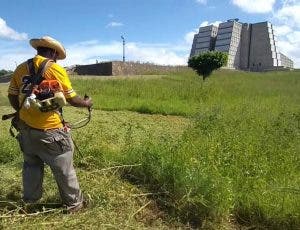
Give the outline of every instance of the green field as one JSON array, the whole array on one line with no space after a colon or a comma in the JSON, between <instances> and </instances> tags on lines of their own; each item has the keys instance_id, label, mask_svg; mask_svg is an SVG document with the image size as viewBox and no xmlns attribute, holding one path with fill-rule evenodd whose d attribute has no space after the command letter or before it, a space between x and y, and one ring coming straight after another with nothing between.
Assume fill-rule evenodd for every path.
<instances>
[{"instance_id":1,"label":"green field","mask_svg":"<svg viewBox=\"0 0 300 230\"><path fill-rule=\"evenodd\" d=\"M73 86L79 94L88 93L94 100L93 120L84 128L73 131L73 135L82 153L76 153L75 162L82 188L91 202L91 207L82 213L71 215L62 214L60 209L54 209L49 213L38 213L33 216L22 214L23 209L18 204L21 194L21 165L22 159L16 141L9 137L8 130L9 122L1 122L0 145L0 170L2 177L0 192L0 228L36 228L40 226L44 228L58 229L63 227L105 229L166 229L195 227L209 229L236 229L240 228L267 229L300 229L300 77L299 72L283 72L251 73L221 70L215 73L205 83L192 72L172 73L162 76L106 77L72 77ZM45 182L45 193L42 202L51 203L58 201L57 191L50 172L47 170ZM86 114L84 110L66 107L65 116L66 120L75 121ZM11 111L7 105L6 95L7 85L1 84L0 89L1 115Z\"/></svg>"}]
</instances>

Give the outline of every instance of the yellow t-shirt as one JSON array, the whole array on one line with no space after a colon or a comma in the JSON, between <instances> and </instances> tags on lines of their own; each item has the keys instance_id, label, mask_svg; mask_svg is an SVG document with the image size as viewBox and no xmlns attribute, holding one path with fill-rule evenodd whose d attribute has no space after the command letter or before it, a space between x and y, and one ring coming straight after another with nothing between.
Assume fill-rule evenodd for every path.
<instances>
[{"instance_id":1,"label":"yellow t-shirt","mask_svg":"<svg viewBox=\"0 0 300 230\"><path fill-rule=\"evenodd\" d=\"M26 108L22 107L20 111L20 119L24 121L28 125L31 127L44 130L56 128L61 128L63 125L59 113L55 111L46 112L42 112L37 109L32 107ZM58 80L61 84L66 98L71 98L77 95L72 88L71 83L67 74L64 68L54 62L44 73L44 78L48 80ZM29 72L27 61L18 66L12 76L8 90L8 93L12 95L19 95L19 101L21 104L25 96L22 92L22 89L26 80L26 76L30 75ZM45 58L39 55L36 55L33 60L34 66L36 71Z\"/></svg>"}]
</instances>

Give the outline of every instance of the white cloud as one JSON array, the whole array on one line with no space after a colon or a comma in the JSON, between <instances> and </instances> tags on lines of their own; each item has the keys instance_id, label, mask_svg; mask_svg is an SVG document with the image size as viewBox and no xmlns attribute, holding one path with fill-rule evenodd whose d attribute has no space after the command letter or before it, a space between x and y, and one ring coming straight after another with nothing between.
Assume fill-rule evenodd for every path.
<instances>
[{"instance_id":1,"label":"white cloud","mask_svg":"<svg viewBox=\"0 0 300 230\"><path fill-rule=\"evenodd\" d=\"M17 32L11 28L7 25L5 20L0 17L0 37L11 40L24 40L28 39L28 35L25 33L21 33Z\"/></svg>"},{"instance_id":2,"label":"white cloud","mask_svg":"<svg viewBox=\"0 0 300 230\"><path fill-rule=\"evenodd\" d=\"M108 23L106 27L119 27L123 26L123 23L119 22L110 22L109 25Z\"/></svg>"},{"instance_id":3,"label":"white cloud","mask_svg":"<svg viewBox=\"0 0 300 230\"><path fill-rule=\"evenodd\" d=\"M282 0L282 4L285 5L294 4L298 1L300 0Z\"/></svg>"},{"instance_id":4,"label":"white cloud","mask_svg":"<svg viewBox=\"0 0 300 230\"><path fill-rule=\"evenodd\" d=\"M185 43L179 44L164 44L154 43L150 44L131 42L126 44L125 56L127 61L147 62L162 65L186 65L191 46ZM122 41L114 41L103 43L97 40L91 40L76 43L65 46L67 51L67 58L58 62L63 66L70 66L76 64L92 64L98 62L117 60L121 60L123 52ZM36 51L26 42L17 43L16 41L0 42L0 69L7 69L14 70L16 63L19 64L25 61L35 55Z\"/></svg>"},{"instance_id":5,"label":"white cloud","mask_svg":"<svg viewBox=\"0 0 300 230\"><path fill-rule=\"evenodd\" d=\"M127 47L127 53L129 60L139 61L144 62L148 62L156 64L165 65L186 65L187 61L187 55L180 55L178 54L169 47L154 47L141 44L133 43L129 43Z\"/></svg>"},{"instance_id":6,"label":"white cloud","mask_svg":"<svg viewBox=\"0 0 300 230\"><path fill-rule=\"evenodd\" d=\"M237 6L247 13L267 13L272 11L276 0L231 0L233 4Z\"/></svg>"},{"instance_id":7,"label":"white cloud","mask_svg":"<svg viewBox=\"0 0 300 230\"><path fill-rule=\"evenodd\" d=\"M279 51L284 54L287 55L287 54L291 54L292 51L293 53L294 48L293 44L292 44L288 41L281 40L277 42L277 46L279 47Z\"/></svg>"},{"instance_id":8,"label":"white cloud","mask_svg":"<svg viewBox=\"0 0 300 230\"><path fill-rule=\"evenodd\" d=\"M275 33L278 37L278 43L279 51L286 55L294 61L294 66L299 69L300 65L300 0L284 0L280 2L283 4L273 13L273 20L275 21L274 26Z\"/></svg>"},{"instance_id":9,"label":"white cloud","mask_svg":"<svg viewBox=\"0 0 300 230\"><path fill-rule=\"evenodd\" d=\"M122 51L122 44L119 42L112 42L107 44L103 44L96 40L92 40L90 41L86 41L73 44L66 46L67 53L67 57L65 60L61 61L62 64L67 66L77 64L88 64L95 63L96 60L101 61L109 59L112 56L121 55Z\"/></svg>"},{"instance_id":10,"label":"white cloud","mask_svg":"<svg viewBox=\"0 0 300 230\"><path fill-rule=\"evenodd\" d=\"M185 34L184 39L187 44L191 46L193 42L194 36L198 31L199 30L195 29L194 30L189 32Z\"/></svg>"},{"instance_id":11,"label":"white cloud","mask_svg":"<svg viewBox=\"0 0 300 230\"><path fill-rule=\"evenodd\" d=\"M156 64L165 65L185 65L187 62L188 53L190 48L189 46L174 46L170 44L148 44L131 42L126 44L125 55L127 61L131 61L148 62ZM96 63L96 61L121 60L123 50L121 42L113 41L109 43L102 44L98 41L93 40L91 41L87 41L74 44L66 47L67 51L67 59L60 62L63 66L68 66L76 64L89 64Z\"/></svg>"},{"instance_id":12,"label":"white cloud","mask_svg":"<svg viewBox=\"0 0 300 230\"><path fill-rule=\"evenodd\" d=\"M13 70L15 69L16 65L21 63L32 57L36 52L35 50L31 48L27 42L13 41L0 41L0 69Z\"/></svg>"},{"instance_id":13,"label":"white cloud","mask_svg":"<svg viewBox=\"0 0 300 230\"><path fill-rule=\"evenodd\" d=\"M286 55L294 61L294 65L297 69L298 68L300 67L300 31L291 31L286 34L279 36L278 37L277 47L278 46L280 52Z\"/></svg>"},{"instance_id":14,"label":"white cloud","mask_svg":"<svg viewBox=\"0 0 300 230\"><path fill-rule=\"evenodd\" d=\"M283 36L291 32L292 32L293 29L289 26L288 25L284 25L278 26L274 25L274 29L276 37L277 36Z\"/></svg>"},{"instance_id":15,"label":"white cloud","mask_svg":"<svg viewBox=\"0 0 300 230\"><path fill-rule=\"evenodd\" d=\"M290 43L297 45L298 45L299 48L300 42L300 31L294 31L291 33L287 34L287 36L286 36Z\"/></svg>"},{"instance_id":16,"label":"white cloud","mask_svg":"<svg viewBox=\"0 0 300 230\"><path fill-rule=\"evenodd\" d=\"M292 42L288 40L279 40L277 44L280 52L286 55L294 61L294 67L296 68L300 68L300 46L299 37L297 41ZM298 35L299 36L300 31L297 31Z\"/></svg>"},{"instance_id":17,"label":"white cloud","mask_svg":"<svg viewBox=\"0 0 300 230\"><path fill-rule=\"evenodd\" d=\"M196 0L197 3L205 5L207 4L207 0Z\"/></svg>"},{"instance_id":18,"label":"white cloud","mask_svg":"<svg viewBox=\"0 0 300 230\"><path fill-rule=\"evenodd\" d=\"M275 13L275 17L283 22L284 22L291 26L295 26L300 28L300 3L298 2L297 4L293 4L289 3L288 5L286 4L279 10Z\"/></svg>"},{"instance_id":19,"label":"white cloud","mask_svg":"<svg viewBox=\"0 0 300 230\"><path fill-rule=\"evenodd\" d=\"M223 22L219 21L211 22L211 23L207 21L203 21L200 25L199 27L205 27L203 26L213 25L217 26L221 23Z\"/></svg>"}]
</instances>

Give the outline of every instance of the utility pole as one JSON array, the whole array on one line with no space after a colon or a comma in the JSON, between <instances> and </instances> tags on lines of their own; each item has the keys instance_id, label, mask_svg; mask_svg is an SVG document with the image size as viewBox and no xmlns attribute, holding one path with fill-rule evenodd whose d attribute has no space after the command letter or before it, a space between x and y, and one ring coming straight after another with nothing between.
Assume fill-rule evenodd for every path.
<instances>
[{"instance_id":1,"label":"utility pole","mask_svg":"<svg viewBox=\"0 0 300 230\"><path fill-rule=\"evenodd\" d=\"M123 62L125 62L125 39L122 35L121 38L123 41Z\"/></svg>"}]
</instances>

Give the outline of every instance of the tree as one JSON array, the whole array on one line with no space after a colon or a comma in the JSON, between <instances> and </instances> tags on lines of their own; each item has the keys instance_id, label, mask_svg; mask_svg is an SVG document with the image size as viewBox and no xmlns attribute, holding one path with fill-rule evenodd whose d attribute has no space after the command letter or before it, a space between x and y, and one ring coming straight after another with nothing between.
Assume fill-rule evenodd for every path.
<instances>
[{"instance_id":1,"label":"tree","mask_svg":"<svg viewBox=\"0 0 300 230\"><path fill-rule=\"evenodd\" d=\"M9 73L12 73L12 71L9 71L8 69L8 71L4 69L1 69L0 72L0 76L5 75Z\"/></svg>"},{"instance_id":2,"label":"tree","mask_svg":"<svg viewBox=\"0 0 300 230\"><path fill-rule=\"evenodd\" d=\"M213 71L227 64L228 56L228 54L226 53L214 51L208 51L192 57L188 60L188 66L195 70L196 71L198 75L202 75L203 77L203 81L208 77L210 76Z\"/></svg>"}]
</instances>

